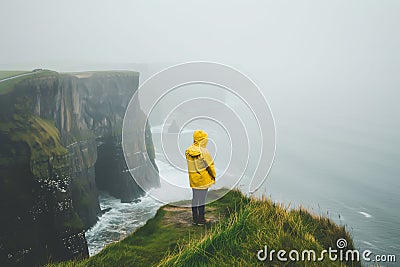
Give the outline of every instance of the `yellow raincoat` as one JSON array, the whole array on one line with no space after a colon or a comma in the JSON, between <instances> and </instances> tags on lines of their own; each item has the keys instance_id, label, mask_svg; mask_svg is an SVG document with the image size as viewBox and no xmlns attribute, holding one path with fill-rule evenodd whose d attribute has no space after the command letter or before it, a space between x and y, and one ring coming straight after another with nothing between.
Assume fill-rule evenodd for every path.
<instances>
[{"instance_id":1,"label":"yellow raincoat","mask_svg":"<svg viewBox=\"0 0 400 267\"><path fill-rule=\"evenodd\" d=\"M216 171L215 173L214 163L211 157L209 152L206 147L208 140L208 134L201 130L196 130L193 135L194 142L191 146L187 148L186 153L185 152L187 161L190 184L191 188L200 189L206 189L215 183Z\"/></svg>"}]
</instances>

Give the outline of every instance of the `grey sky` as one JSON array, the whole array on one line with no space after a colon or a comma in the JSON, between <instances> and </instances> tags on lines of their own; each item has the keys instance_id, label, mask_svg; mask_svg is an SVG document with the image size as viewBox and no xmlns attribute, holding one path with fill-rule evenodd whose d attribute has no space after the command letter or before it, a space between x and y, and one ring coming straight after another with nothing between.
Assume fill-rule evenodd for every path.
<instances>
[{"instance_id":1,"label":"grey sky","mask_svg":"<svg viewBox=\"0 0 400 267\"><path fill-rule=\"evenodd\" d=\"M343 63L357 66L385 60L389 65L399 63L400 31L400 1L247 1L120 1L68 1L40 0L36 1L2 0L0 7L0 20L1 24L0 61L4 69L4 64L20 62L36 62L45 63L78 61L103 62L179 62L191 60L207 60L248 65L271 63L279 68L286 64L303 65L308 69L330 61L331 68L338 68Z\"/></svg>"}]
</instances>

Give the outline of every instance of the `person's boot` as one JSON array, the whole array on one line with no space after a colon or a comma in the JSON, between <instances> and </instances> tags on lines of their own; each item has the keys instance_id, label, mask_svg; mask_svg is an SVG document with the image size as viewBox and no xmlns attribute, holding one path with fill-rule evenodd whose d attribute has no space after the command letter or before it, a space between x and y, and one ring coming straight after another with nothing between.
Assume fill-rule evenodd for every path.
<instances>
[{"instance_id":1,"label":"person's boot","mask_svg":"<svg viewBox=\"0 0 400 267\"><path fill-rule=\"evenodd\" d=\"M193 219L192 223L193 225L197 225L199 219L198 208L199 207L192 207L192 215Z\"/></svg>"},{"instance_id":2,"label":"person's boot","mask_svg":"<svg viewBox=\"0 0 400 267\"><path fill-rule=\"evenodd\" d=\"M203 225L207 223L208 221L205 220L205 215L204 217L205 211L205 205L203 205L198 207L198 213L199 211L197 225Z\"/></svg>"}]
</instances>

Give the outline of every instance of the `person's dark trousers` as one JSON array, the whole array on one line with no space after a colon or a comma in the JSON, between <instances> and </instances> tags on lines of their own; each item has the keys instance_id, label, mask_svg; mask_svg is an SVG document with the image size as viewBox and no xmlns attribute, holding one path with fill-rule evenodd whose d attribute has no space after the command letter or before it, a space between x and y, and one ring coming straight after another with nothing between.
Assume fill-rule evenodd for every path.
<instances>
[{"instance_id":1,"label":"person's dark trousers","mask_svg":"<svg viewBox=\"0 0 400 267\"><path fill-rule=\"evenodd\" d=\"M205 222L204 214L205 212L205 203L208 190L209 189L196 189L192 188L193 195L192 202L192 209L193 221L196 223L200 223Z\"/></svg>"}]
</instances>

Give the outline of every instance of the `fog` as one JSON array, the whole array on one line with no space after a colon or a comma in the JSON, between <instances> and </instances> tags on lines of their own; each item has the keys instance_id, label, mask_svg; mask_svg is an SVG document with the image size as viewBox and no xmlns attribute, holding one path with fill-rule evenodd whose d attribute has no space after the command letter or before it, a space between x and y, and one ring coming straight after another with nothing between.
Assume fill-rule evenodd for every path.
<instances>
[{"instance_id":1,"label":"fog","mask_svg":"<svg viewBox=\"0 0 400 267\"><path fill-rule=\"evenodd\" d=\"M300 67L305 73L323 67L333 70L343 69L343 62L349 70L366 69L372 63L385 63L387 68L393 68L399 59L398 47L400 38L398 34L400 4L396 1L220 1L92 1L14 1L2 0L0 12L2 41L0 45L1 65L21 63L21 66L32 67L28 64L53 65L59 70L64 70L74 63L106 63L181 62L201 59L232 64L243 64L250 69L266 65L281 69L289 66Z\"/></svg>"},{"instance_id":2,"label":"fog","mask_svg":"<svg viewBox=\"0 0 400 267\"><path fill-rule=\"evenodd\" d=\"M296 105L297 101L314 97L328 99L352 106L354 102L360 102L360 93L364 94L362 107L373 105L377 101L393 103L399 82L400 52L399 17L400 5L398 1L203 1L40 1L3 0L0 9L0 69L30 69L40 67L63 71L73 71L91 69L143 69L147 63L158 63L148 69L150 74L170 64L196 60L212 61L231 65L246 73L266 92L275 112L281 112L281 106L273 103L287 103L286 107ZM314 108L302 105L302 112L315 113L315 108L322 109L331 108L323 101L319 101ZM346 114L361 116L365 109L357 110L353 107L342 111ZM390 116L390 110L383 110L385 116Z\"/></svg>"}]
</instances>

